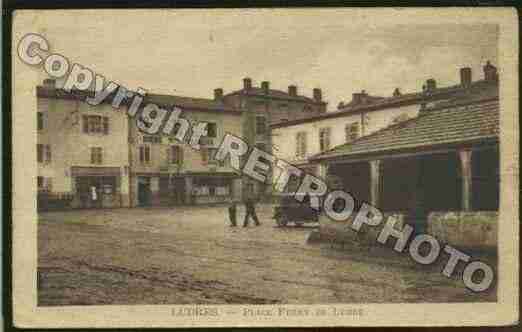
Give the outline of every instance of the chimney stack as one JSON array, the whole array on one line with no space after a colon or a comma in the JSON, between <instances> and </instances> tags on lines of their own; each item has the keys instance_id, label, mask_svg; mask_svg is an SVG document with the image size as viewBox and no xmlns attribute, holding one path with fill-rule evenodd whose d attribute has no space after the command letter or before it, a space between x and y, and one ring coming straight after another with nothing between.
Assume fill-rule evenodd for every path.
<instances>
[{"instance_id":1,"label":"chimney stack","mask_svg":"<svg viewBox=\"0 0 522 332\"><path fill-rule=\"evenodd\" d=\"M400 96L401 95L403 94L401 93L399 88L395 88L394 93L393 91L393 96L396 97Z\"/></svg>"},{"instance_id":2,"label":"chimney stack","mask_svg":"<svg viewBox=\"0 0 522 332\"><path fill-rule=\"evenodd\" d=\"M269 93L269 81L264 81L261 83L261 87L264 93L267 94Z\"/></svg>"},{"instance_id":3,"label":"chimney stack","mask_svg":"<svg viewBox=\"0 0 522 332\"><path fill-rule=\"evenodd\" d=\"M297 86L293 85L289 85L291 86L288 86L288 94L291 96L295 96L293 97L297 96Z\"/></svg>"},{"instance_id":4,"label":"chimney stack","mask_svg":"<svg viewBox=\"0 0 522 332\"><path fill-rule=\"evenodd\" d=\"M322 90L319 88L314 88L313 91L313 99L317 102L322 102Z\"/></svg>"},{"instance_id":5,"label":"chimney stack","mask_svg":"<svg viewBox=\"0 0 522 332\"><path fill-rule=\"evenodd\" d=\"M472 79L472 71L470 67L465 67L460 69L460 74L461 86L465 87L469 87L471 85Z\"/></svg>"},{"instance_id":6,"label":"chimney stack","mask_svg":"<svg viewBox=\"0 0 522 332\"><path fill-rule=\"evenodd\" d=\"M359 93L353 93L352 96L352 102L355 104L359 104L365 102L367 95L366 91L364 90L363 90Z\"/></svg>"},{"instance_id":7,"label":"chimney stack","mask_svg":"<svg viewBox=\"0 0 522 332\"><path fill-rule=\"evenodd\" d=\"M218 88L214 89L214 100L219 101L221 101L223 98L223 89L221 88Z\"/></svg>"},{"instance_id":8,"label":"chimney stack","mask_svg":"<svg viewBox=\"0 0 522 332\"><path fill-rule=\"evenodd\" d=\"M429 92L431 92L435 90L436 88L436 80L432 78L431 78L427 80L426 81L426 90Z\"/></svg>"},{"instance_id":9,"label":"chimney stack","mask_svg":"<svg viewBox=\"0 0 522 332\"><path fill-rule=\"evenodd\" d=\"M486 64L483 68L484 74L484 79L487 81L496 81L498 80L498 76L497 69L495 66L491 65L490 61L488 60Z\"/></svg>"},{"instance_id":10,"label":"chimney stack","mask_svg":"<svg viewBox=\"0 0 522 332\"><path fill-rule=\"evenodd\" d=\"M252 82L251 78L244 78L243 81L243 88L246 90L248 90L252 88Z\"/></svg>"},{"instance_id":11,"label":"chimney stack","mask_svg":"<svg viewBox=\"0 0 522 332\"><path fill-rule=\"evenodd\" d=\"M43 84L44 87L51 88L55 88L56 86L56 81L57 80L53 79L47 78L49 79L44 79Z\"/></svg>"}]
</instances>

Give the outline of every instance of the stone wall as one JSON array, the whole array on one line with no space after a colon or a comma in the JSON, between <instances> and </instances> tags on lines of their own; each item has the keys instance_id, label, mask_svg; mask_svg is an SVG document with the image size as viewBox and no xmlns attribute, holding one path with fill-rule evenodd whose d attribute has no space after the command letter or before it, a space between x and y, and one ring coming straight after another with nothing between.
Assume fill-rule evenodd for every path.
<instances>
[{"instance_id":1,"label":"stone wall","mask_svg":"<svg viewBox=\"0 0 522 332\"><path fill-rule=\"evenodd\" d=\"M498 212L490 211L456 212L449 212L433 212L429 214L427 223L426 232L435 237L443 244L448 244L460 249L469 249L485 251L495 250L497 246L498 224ZM395 228L399 230L404 227L406 215L399 213L385 213L383 220L380 225L373 227L367 225L363 225L360 231L356 232L351 229L351 225L355 217L355 215L347 221L341 222L332 220L324 214L320 216L319 234L314 234L314 240L317 241L335 244L354 244L377 245L377 238L387 220L391 217L396 219ZM389 240L388 244L396 242ZM413 234L410 239L414 237Z\"/></svg>"},{"instance_id":2,"label":"stone wall","mask_svg":"<svg viewBox=\"0 0 522 332\"><path fill-rule=\"evenodd\" d=\"M443 242L459 248L467 248L487 250L495 249L497 245L498 227L498 212L492 211L473 211L471 212L433 212L429 214L427 232Z\"/></svg>"},{"instance_id":3,"label":"stone wall","mask_svg":"<svg viewBox=\"0 0 522 332\"><path fill-rule=\"evenodd\" d=\"M351 226L355 218L355 214L347 221L333 221L324 214L320 215L319 220L320 227L319 228L320 238L321 242L329 242L333 244L361 244L372 245L377 244L377 238L388 218L392 218L396 219L395 227L399 230L403 228L405 221L405 215L398 213L384 213L383 220L380 225L376 226L363 225L358 232L352 230Z\"/></svg>"}]
</instances>

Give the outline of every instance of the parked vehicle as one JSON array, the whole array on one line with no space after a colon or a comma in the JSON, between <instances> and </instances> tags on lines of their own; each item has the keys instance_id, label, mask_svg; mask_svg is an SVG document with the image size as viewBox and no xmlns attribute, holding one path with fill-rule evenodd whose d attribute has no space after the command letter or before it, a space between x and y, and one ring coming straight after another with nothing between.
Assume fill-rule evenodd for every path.
<instances>
[{"instance_id":1,"label":"parked vehicle","mask_svg":"<svg viewBox=\"0 0 522 332\"><path fill-rule=\"evenodd\" d=\"M310 206L310 199L308 195L305 195L302 202L300 202L296 199L296 195L292 193L282 193L277 195L276 196L276 205L274 208L274 214L273 218L278 226L284 227L291 223L297 226L300 226L306 223L313 223L318 222L320 211L317 211ZM321 196L317 198L321 200Z\"/></svg>"}]
</instances>

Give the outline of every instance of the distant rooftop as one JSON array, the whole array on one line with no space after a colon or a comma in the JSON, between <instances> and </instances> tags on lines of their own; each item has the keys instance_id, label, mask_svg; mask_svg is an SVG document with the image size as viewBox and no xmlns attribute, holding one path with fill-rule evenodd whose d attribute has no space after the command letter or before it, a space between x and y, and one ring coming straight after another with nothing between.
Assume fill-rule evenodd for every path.
<instances>
[{"instance_id":1,"label":"distant rooftop","mask_svg":"<svg viewBox=\"0 0 522 332\"><path fill-rule=\"evenodd\" d=\"M374 156L402 151L417 151L422 148L477 143L483 143L489 140L497 141L499 133L499 100L495 99L470 100L448 103L424 110L416 117L406 121L388 126L369 135L363 136L355 140L309 158L314 161L336 158L358 158L366 156Z\"/></svg>"},{"instance_id":2,"label":"distant rooftop","mask_svg":"<svg viewBox=\"0 0 522 332\"><path fill-rule=\"evenodd\" d=\"M211 99L187 97L181 96L157 94L146 94L142 104L153 103L169 109L175 106L189 110L214 111L224 111L241 114L241 111L224 104L222 101L218 101ZM43 98L74 99L83 101L86 97L94 97L94 91L72 90L68 92L60 88L56 88L52 86L37 86L37 96ZM103 101L106 102L112 100L111 96L109 96Z\"/></svg>"}]
</instances>

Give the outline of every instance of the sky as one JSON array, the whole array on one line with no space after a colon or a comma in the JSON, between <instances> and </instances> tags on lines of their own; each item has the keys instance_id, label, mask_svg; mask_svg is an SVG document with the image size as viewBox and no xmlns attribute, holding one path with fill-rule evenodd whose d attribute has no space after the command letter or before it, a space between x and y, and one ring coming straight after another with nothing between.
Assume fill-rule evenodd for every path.
<instances>
[{"instance_id":1,"label":"sky","mask_svg":"<svg viewBox=\"0 0 522 332\"><path fill-rule=\"evenodd\" d=\"M482 67L488 59L495 65L497 61L498 28L495 24L456 24L452 19L442 24L421 18L413 21L402 12L370 16L367 11L331 10L290 12L283 10L176 11L152 10L123 12L105 11L56 11L15 13L15 24L17 35L29 32L39 32L50 42L52 52L57 52L131 89L142 87L151 92L197 97L212 98L214 88L221 87L227 93L241 88L243 77L251 77L255 86L262 81L270 81L271 88L285 90L291 84L297 85L299 94L312 96L312 88L321 87L330 112L340 103L350 101L352 93L364 89L371 95L390 96L397 86L404 93L418 91L427 78L435 78L439 87L458 84L460 67L472 67L474 80L483 78ZM40 79L46 78L42 72Z\"/></svg>"}]
</instances>

